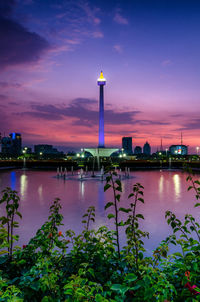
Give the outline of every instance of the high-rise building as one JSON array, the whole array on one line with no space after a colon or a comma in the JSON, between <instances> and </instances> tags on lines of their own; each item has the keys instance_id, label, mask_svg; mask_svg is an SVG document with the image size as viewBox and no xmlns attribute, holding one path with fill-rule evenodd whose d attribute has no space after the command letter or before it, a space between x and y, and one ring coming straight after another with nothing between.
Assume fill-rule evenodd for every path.
<instances>
[{"instance_id":1,"label":"high-rise building","mask_svg":"<svg viewBox=\"0 0 200 302\"><path fill-rule=\"evenodd\" d=\"M10 156L12 155L12 150L11 145L12 147L11 142L11 138L9 137L3 137L1 140L1 146L2 146L1 150L3 155L7 155Z\"/></svg>"},{"instance_id":2,"label":"high-rise building","mask_svg":"<svg viewBox=\"0 0 200 302\"><path fill-rule=\"evenodd\" d=\"M19 156L21 154L22 150L22 143L21 134L19 133L11 133L10 132L9 137L3 137L1 140L2 150L2 154L10 156Z\"/></svg>"},{"instance_id":3,"label":"high-rise building","mask_svg":"<svg viewBox=\"0 0 200 302\"><path fill-rule=\"evenodd\" d=\"M142 154L142 148L140 146L136 146L134 149L134 154L137 155Z\"/></svg>"},{"instance_id":4,"label":"high-rise building","mask_svg":"<svg viewBox=\"0 0 200 302\"><path fill-rule=\"evenodd\" d=\"M99 103L99 143L98 148L103 148L105 147L104 136L104 89L103 89L106 84L106 80L103 75L103 73L101 70L100 76L97 81L98 86L100 86Z\"/></svg>"},{"instance_id":5,"label":"high-rise building","mask_svg":"<svg viewBox=\"0 0 200 302\"><path fill-rule=\"evenodd\" d=\"M146 142L143 147L143 154L146 155L151 155L151 148L149 143L147 142Z\"/></svg>"},{"instance_id":6,"label":"high-rise building","mask_svg":"<svg viewBox=\"0 0 200 302\"><path fill-rule=\"evenodd\" d=\"M19 133L10 133L9 136L11 138L12 150L12 154L16 156L19 156L22 152L22 143L21 134Z\"/></svg>"},{"instance_id":7,"label":"high-rise building","mask_svg":"<svg viewBox=\"0 0 200 302\"><path fill-rule=\"evenodd\" d=\"M123 137L122 140L122 148L123 148L125 153L128 154L132 154L132 137Z\"/></svg>"},{"instance_id":8,"label":"high-rise building","mask_svg":"<svg viewBox=\"0 0 200 302\"><path fill-rule=\"evenodd\" d=\"M175 155L187 155L188 153L188 147L185 145L171 145L169 148L169 150L170 154Z\"/></svg>"}]
</instances>

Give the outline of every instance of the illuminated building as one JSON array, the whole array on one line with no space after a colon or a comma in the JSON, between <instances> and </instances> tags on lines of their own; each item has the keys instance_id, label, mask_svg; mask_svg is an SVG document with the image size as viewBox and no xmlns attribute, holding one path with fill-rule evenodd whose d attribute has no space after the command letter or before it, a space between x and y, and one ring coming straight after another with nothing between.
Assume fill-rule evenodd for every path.
<instances>
[{"instance_id":1,"label":"illuminated building","mask_svg":"<svg viewBox=\"0 0 200 302\"><path fill-rule=\"evenodd\" d=\"M123 137L122 140L122 148L123 148L125 153L130 155L131 153L132 155L132 137Z\"/></svg>"},{"instance_id":2,"label":"illuminated building","mask_svg":"<svg viewBox=\"0 0 200 302\"><path fill-rule=\"evenodd\" d=\"M22 143L21 134L19 133L10 133L9 136L11 139L12 151L12 155L18 156L21 155L22 151Z\"/></svg>"},{"instance_id":3,"label":"illuminated building","mask_svg":"<svg viewBox=\"0 0 200 302\"><path fill-rule=\"evenodd\" d=\"M22 149L22 145L21 134L19 133L10 133L8 137L3 137L1 140L2 150L2 154L9 156L17 156L21 155Z\"/></svg>"},{"instance_id":4,"label":"illuminated building","mask_svg":"<svg viewBox=\"0 0 200 302\"><path fill-rule=\"evenodd\" d=\"M175 155L187 155L188 153L188 147L185 145L171 145L169 148L169 150L170 154Z\"/></svg>"},{"instance_id":5,"label":"illuminated building","mask_svg":"<svg viewBox=\"0 0 200 302\"><path fill-rule=\"evenodd\" d=\"M106 80L103 75L103 74L102 70L100 76L97 81L98 86L100 86L99 95L99 143L98 147L100 148L104 148L105 147L104 144L105 144L104 139L104 85L106 85Z\"/></svg>"},{"instance_id":6,"label":"illuminated building","mask_svg":"<svg viewBox=\"0 0 200 302\"><path fill-rule=\"evenodd\" d=\"M147 142L146 142L143 147L143 154L146 155L151 155L151 148L149 143Z\"/></svg>"}]
</instances>

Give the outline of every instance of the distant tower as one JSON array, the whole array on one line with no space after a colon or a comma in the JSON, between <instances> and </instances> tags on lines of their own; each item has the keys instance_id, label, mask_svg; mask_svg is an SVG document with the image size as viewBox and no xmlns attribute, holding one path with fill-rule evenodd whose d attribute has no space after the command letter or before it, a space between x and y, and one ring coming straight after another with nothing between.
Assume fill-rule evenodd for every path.
<instances>
[{"instance_id":1,"label":"distant tower","mask_svg":"<svg viewBox=\"0 0 200 302\"><path fill-rule=\"evenodd\" d=\"M160 151L163 151L162 138L161 139Z\"/></svg>"},{"instance_id":2,"label":"distant tower","mask_svg":"<svg viewBox=\"0 0 200 302\"><path fill-rule=\"evenodd\" d=\"M106 79L103 77L103 73L102 70L100 76L97 81L98 86L100 86L99 104L99 143L98 148L103 148L105 147L104 142L104 92L103 88L106 83Z\"/></svg>"}]
</instances>

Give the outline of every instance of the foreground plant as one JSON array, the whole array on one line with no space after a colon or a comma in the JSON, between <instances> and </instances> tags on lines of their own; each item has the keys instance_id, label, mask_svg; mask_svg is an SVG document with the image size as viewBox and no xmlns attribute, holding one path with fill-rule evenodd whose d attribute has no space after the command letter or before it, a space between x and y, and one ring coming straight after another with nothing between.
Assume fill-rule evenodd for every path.
<instances>
[{"instance_id":1,"label":"foreground plant","mask_svg":"<svg viewBox=\"0 0 200 302\"><path fill-rule=\"evenodd\" d=\"M0 200L0 204L5 204L6 215L1 217L0 216L1 228L0 233L1 243L4 243L2 247L7 246L8 254L11 260L13 252L13 242L18 239L18 236L14 236L14 228L18 228L19 224L18 222L14 220L15 216L22 218L22 214L18 211L19 205L19 201L20 199L16 191L12 190L10 189L12 188L7 187L6 189L2 191L3 195L1 199ZM7 237L7 244L5 244L5 234ZM7 229L5 230L4 225Z\"/></svg>"},{"instance_id":2,"label":"foreground plant","mask_svg":"<svg viewBox=\"0 0 200 302\"><path fill-rule=\"evenodd\" d=\"M112 188L113 194L113 202L108 202L105 207L105 210L111 207L114 207L114 214L112 213L108 214L108 219L114 218L115 223L116 235L116 243L117 247L118 257L120 260L120 252L119 233L119 225L120 227L119 218L119 213L121 209L119 209L118 204L120 201L122 189L121 182L118 178L116 179L113 178L116 177L117 177L117 173L114 171L111 170L107 172L110 174L106 177L106 184L104 187L104 192L108 190L110 188Z\"/></svg>"}]
</instances>

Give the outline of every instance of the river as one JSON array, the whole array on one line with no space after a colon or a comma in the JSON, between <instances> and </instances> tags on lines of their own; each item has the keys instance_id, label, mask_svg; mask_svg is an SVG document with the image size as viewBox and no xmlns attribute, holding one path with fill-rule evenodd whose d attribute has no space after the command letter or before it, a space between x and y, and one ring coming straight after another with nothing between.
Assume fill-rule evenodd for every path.
<instances>
[{"instance_id":1,"label":"river","mask_svg":"<svg viewBox=\"0 0 200 302\"><path fill-rule=\"evenodd\" d=\"M98 180L78 180L76 176L66 180L56 178L56 172L50 171L20 170L13 170L11 171L0 171L0 191L9 186L14 190L18 191L20 198L20 211L23 217L20 221L20 227L14 232L20 235L19 245L27 244L28 240L35 234L37 230L45 221L49 214L49 208L54 198L59 197L61 201L64 226L60 229L63 231L68 229L72 229L78 234L82 228L81 220L83 215L89 206L93 205L96 209L96 220L94 226L96 228L104 224L113 229L113 223L107 219L108 209L105 214L104 208L105 204L113 199L113 193L109 190L104 193L104 187L105 183ZM139 171L131 172L131 177L122 181L123 192L121 196L121 206L127 206L129 202L127 196L131 193L133 184L137 182L141 183L144 187L144 204L139 204L137 211L143 214L145 219L142 223L142 228L150 233L150 239L145 241L145 246L148 252L155 248L171 231L164 218L166 209L175 212L178 218L183 218L186 213L190 213L197 217L200 215L200 208L194 208L195 200L195 195L193 190L187 191L189 184L186 180L187 174L181 171L165 170L155 171ZM125 237L123 231L121 231L121 246L125 241ZM2 214L3 212L2 205L0 209ZM199 180L199 175L194 178Z\"/></svg>"}]
</instances>

